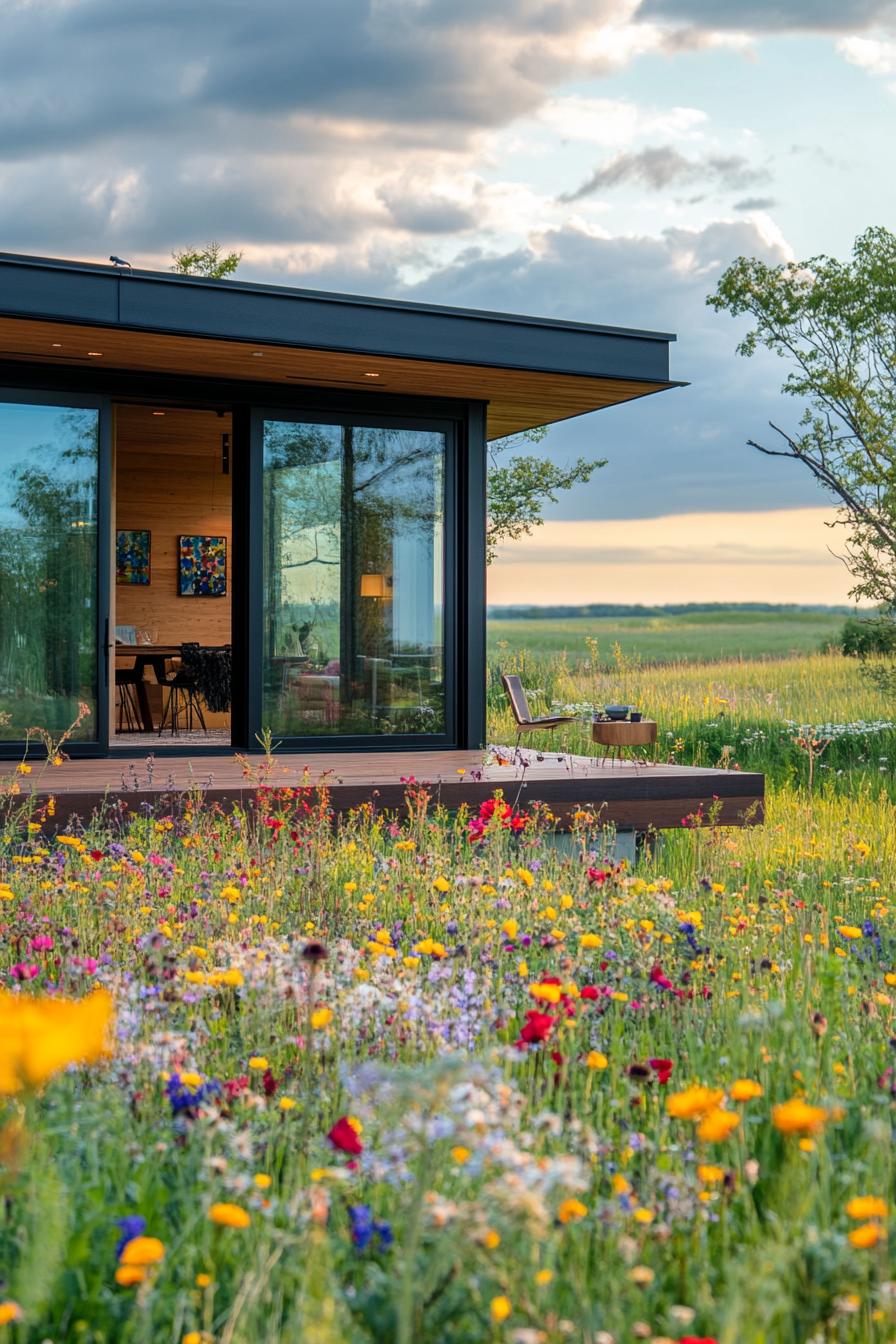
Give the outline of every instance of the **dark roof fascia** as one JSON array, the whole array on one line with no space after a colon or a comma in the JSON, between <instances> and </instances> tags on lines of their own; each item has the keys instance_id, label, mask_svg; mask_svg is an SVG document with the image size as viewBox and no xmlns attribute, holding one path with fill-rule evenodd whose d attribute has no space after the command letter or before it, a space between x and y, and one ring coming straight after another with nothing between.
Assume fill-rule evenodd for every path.
<instances>
[{"instance_id":1,"label":"dark roof fascia","mask_svg":"<svg viewBox=\"0 0 896 1344\"><path fill-rule=\"evenodd\" d=\"M577 376L668 382L670 334L435 305L155 272L129 270L96 264L0 253L0 315L273 345L517 369Z\"/></svg>"}]
</instances>

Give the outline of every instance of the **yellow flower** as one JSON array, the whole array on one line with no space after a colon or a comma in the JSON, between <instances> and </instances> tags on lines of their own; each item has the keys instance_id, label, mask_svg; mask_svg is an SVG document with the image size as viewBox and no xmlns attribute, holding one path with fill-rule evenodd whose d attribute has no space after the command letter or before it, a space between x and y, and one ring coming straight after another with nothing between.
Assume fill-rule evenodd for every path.
<instances>
[{"instance_id":1,"label":"yellow flower","mask_svg":"<svg viewBox=\"0 0 896 1344\"><path fill-rule=\"evenodd\" d=\"M209 1220L220 1226L242 1229L247 1228L251 1222L250 1214L242 1206L232 1203L220 1202L212 1205L208 1213Z\"/></svg>"},{"instance_id":2,"label":"yellow flower","mask_svg":"<svg viewBox=\"0 0 896 1344\"><path fill-rule=\"evenodd\" d=\"M596 949L601 947L603 942L601 936L593 933L585 933L580 936L580 947L583 949Z\"/></svg>"},{"instance_id":3,"label":"yellow flower","mask_svg":"<svg viewBox=\"0 0 896 1344\"><path fill-rule=\"evenodd\" d=\"M487 1249L492 1250L497 1249L501 1242L500 1234L495 1229L489 1229L485 1234L483 1240L483 1244Z\"/></svg>"},{"instance_id":4,"label":"yellow flower","mask_svg":"<svg viewBox=\"0 0 896 1344\"><path fill-rule=\"evenodd\" d=\"M714 1165L702 1164L697 1167L697 1174L700 1180L707 1184L715 1184L724 1180L725 1173L723 1168Z\"/></svg>"},{"instance_id":5,"label":"yellow flower","mask_svg":"<svg viewBox=\"0 0 896 1344\"><path fill-rule=\"evenodd\" d=\"M260 1055L253 1055L248 1062L248 1067L253 1070L260 1071L266 1071L269 1067L269 1062L266 1056Z\"/></svg>"},{"instance_id":6,"label":"yellow flower","mask_svg":"<svg viewBox=\"0 0 896 1344\"><path fill-rule=\"evenodd\" d=\"M0 992L0 1095L11 1095L23 1089L40 1087L56 1072L73 1063L92 1064L111 1055L112 998L106 990L98 989L79 1001L57 996L48 998Z\"/></svg>"},{"instance_id":7,"label":"yellow flower","mask_svg":"<svg viewBox=\"0 0 896 1344\"><path fill-rule=\"evenodd\" d=\"M763 1087L756 1081L749 1079L736 1079L729 1088L731 1099L738 1102L743 1102L763 1096Z\"/></svg>"},{"instance_id":8,"label":"yellow flower","mask_svg":"<svg viewBox=\"0 0 896 1344\"><path fill-rule=\"evenodd\" d=\"M505 1295L500 1295L493 1298L490 1305L490 1312L492 1320L495 1324L502 1324L512 1312L512 1305L509 1299Z\"/></svg>"},{"instance_id":9,"label":"yellow flower","mask_svg":"<svg viewBox=\"0 0 896 1344\"><path fill-rule=\"evenodd\" d=\"M510 918L503 923L502 927L502 931L508 939L513 940L517 937L519 927L518 922L514 919Z\"/></svg>"},{"instance_id":10,"label":"yellow flower","mask_svg":"<svg viewBox=\"0 0 896 1344\"><path fill-rule=\"evenodd\" d=\"M562 995L562 986L553 984L532 983L528 987L529 994L537 1000L543 1001L555 1005L559 1002Z\"/></svg>"},{"instance_id":11,"label":"yellow flower","mask_svg":"<svg viewBox=\"0 0 896 1344\"><path fill-rule=\"evenodd\" d=\"M254 1183L259 1189L264 1190L270 1188L272 1181L272 1177L266 1173L257 1173L253 1178Z\"/></svg>"},{"instance_id":12,"label":"yellow flower","mask_svg":"<svg viewBox=\"0 0 896 1344\"><path fill-rule=\"evenodd\" d=\"M721 1090L713 1089L697 1084L679 1092L671 1094L666 1100L666 1110L668 1115L674 1118L689 1119L697 1119L716 1109L724 1094Z\"/></svg>"},{"instance_id":13,"label":"yellow flower","mask_svg":"<svg viewBox=\"0 0 896 1344\"><path fill-rule=\"evenodd\" d=\"M608 1066L608 1060L605 1054L599 1051L593 1050L588 1053L585 1061L588 1068L592 1070L605 1070Z\"/></svg>"},{"instance_id":14,"label":"yellow flower","mask_svg":"<svg viewBox=\"0 0 896 1344\"><path fill-rule=\"evenodd\" d=\"M192 1330L186 1333L182 1338L181 1344L213 1344L213 1336L206 1331Z\"/></svg>"},{"instance_id":15,"label":"yellow flower","mask_svg":"<svg viewBox=\"0 0 896 1344\"><path fill-rule=\"evenodd\" d=\"M157 1237L137 1236L126 1242L120 1254L119 1261L121 1265L144 1267L161 1262L165 1255L165 1248L163 1244Z\"/></svg>"},{"instance_id":16,"label":"yellow flower","mask_svg":"<svg viewBox=\"0 0 896 1344\"><path fill-rule=\"evenodd\" d=\"M18 1304L10 1300L0 1302L0 1325L5 1325L22 1319L22 1311Z\"/></svg>"},{"instance_id":17,"label":"yellow flower","mask_svg":"<svg viewBox=\"0 0 896 1344\"><path fill-rule=\"evenodd\" d=\"M470 1159L471 1151L467 1148L459 1145L454 1147L450 1150L452 1158L456 1164L463 1165Z\"/></svg>"},{"instance_id":18,"label":"yellow flower","mask_svg":"<svg viewBox=\"0 0 896 1344\"><path fill-rule=\"evenodd\" d=\"M423 955L430 955L440 959L446 957L446 950L443 944L428 937L412 947L413 952Z\"/></svg>"},{"instance_id":19,"label":"yellow flower","mask_svg":"<svg viewBox=\"0 0 896 1344\"><path fill-rule=\"evenodd\" d=\"M212 1285L213 1281L212 1275L205 1273L198 1273L195 1277L195 1282L196 1286L202 1289L208 1288Z\"/></svg>"},{"instance_id":20,"label":"yellow flower","mask_svg":"<svg viewBox=\"0 0 896 1344\"><path fill-rule=\"evenodd\" d=\"M654 1212L646 1208L642 1207L635 1210L634 1215L635 1221L646 1225L653 1221L655 1216Z\"/></svg>"},{"instance_id":21,"label":"yellow flower","mask_svg":"<svg viewBox=\"0 0 896 1344\"><path fill-rule=\"evenodd\" d=\"M438 891L442 893L446 893L451 889L451 885L444 876L439 876L434 879L432 886Z\"/></svg>"},{"instance_id":22,"label":"yellow flower","mask_svg":"<svg viewBox=\"0 0 896 1344\"><path fill-rule=\"evenodd\" d=\"M523 868L518 868L517 873L518 879L526 886L531 888L534 883L534 877L530 870Z\"/></svg>"},{"instance_id":23,"label":"yellow flower","mask_svg":"<svg viewBox=\"0 0 896 1344\"><path fill-rule=\"evenodd\" d=\"M856 1221L865 1221L871 1219L885 1219L888 1215L888 1206L885 1200L879 1197L867 1195L853 1197L846 1205L847 1216Z\"/></svg>"},{"instance_id":24,"label":"yellow flower","mask_svg":"<svg viewBox=\"0 0 896 1344\"><path fill-rule=\"evenodd\" d=\"M279 1106L280 1111L288 1111L296 1107L297 1103L293 1098L286 1096L280 1097Z\"/></svg>"},{"instance_id":25,"label":"yellow flower","mask_svg":"<svg viewBox=\"0 0 896 1344\"><path fill-rule=\"evenodd\" d=\"M857 926L843 925L838 927L837 931L840 935L849 939L856 939L862 937L862 929Z\"/></svg>"},{"instance_id":26,"label":"yellow flower","mask_svg":"<svg viewBox=\"0 0 896 1344\"><path fill-rule=\"evenodd\" d=\"M848 1240L853 1247L859 1249L871 1249L886 1236L885 1229L875 1222L866 1222L849 1231Z\"/></svg>"},{"instance_id":27,"label":"yellow flower","mask_svg":"<svg viewBox=\"0 0 896 1344\"><path fill-rule=\"evenodd\" d=\"M314 1011L311 1016L311 1027L316 1030L327 1027L333 1020L333 1013L331 1009L327 1007L323 1007Z\"/></svg>"},{"instance_id":28,"label":"yellow flower","mask_svg":"<svg viewBox=\"0 0 896 1344\"><path fill-rule=\"evenodd\" d=\"M738 1114L720 1109L714 1109L704 1116L697 1128L697 1136L699 1140L706 1142L714 1142L721 1141L728 1137L740 1124L740 1118Z\"/></svg>"},{"instance_id":29,"label":"yellow flower","mask_svg":"<svg viewBox=\"0 0 896 1344\"><path fill-rule=\"evenodd\" d=\"M535 1273L535 1283L539 1286L545 1286L551 1283L555 1274L549 1269L541 1269Z\"/></svg>"},{"instance_id":30,"label":"yellow flower","mask_svg":"<svg viewBox=\"0 0 896 1344\"><path fill-rule=\"evenodd\" d=\"M579 1200L575 1198L568 1198L561 1203L557 1211L557 1216L560 1222L564 1224L578 1221L586 1216L588 1211L586 1206Z\"/></svg>"},{"instance_id":31,"label":"yellow flower","mask_svg":"<svg viewBox=\"0 0 896 1344\"><path fill-rule=\"evenodd\" d=\"M816 1133L821 1130L829 1118L827 1112L822 1108L810 1105L799 1097L772 1107L772 1122L779 1131L785 1134Z\"/></svg>"}]
</instances>

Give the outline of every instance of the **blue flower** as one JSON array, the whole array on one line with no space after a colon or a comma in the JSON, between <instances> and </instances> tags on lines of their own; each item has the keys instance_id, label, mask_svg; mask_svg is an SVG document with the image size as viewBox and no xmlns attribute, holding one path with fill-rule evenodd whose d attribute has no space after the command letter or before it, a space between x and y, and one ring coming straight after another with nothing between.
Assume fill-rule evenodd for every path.
<instances>
[{"instance_id":1,"label":"blue flower","mask_svg":"<svg viewBox=\"0 0 896 1344\"><path fill-rule=\"evenodd\" d=\"M383 1250L393 1245L394 1237L390 1224L386 1221L374 1219L369 1204L348 1206L352 1241L358 1250L366 1250L375 1236Z\"/></svg>"},{"instance_id":2,"label":"blue flower","mask_svg":"<svg viewBox=\"0 0 896 1344\"><path fill-rule=\"evenodd\" d=\"M116 1224L121 1231L121 1235L116 1246L115 1255L118 1260L124 1248L130 1241L144 1233L146 1228L146 1219L140 1215L127 1215L116 1220Z\"/></svg>"},{"instance_id":3,"label":"blue flower","mask_svg":"<svg viewBox=\"0 0 896 1344\"><path fill-rule=\"evenodd\" d=\"M165 1091L172 1108L172 1114L176 1116L194 1110L210 1097L218 1095L222 1089L220 1083L214 1079L209 1079L196 1088L192 1088L182 1082L179 1074L173 1074L166 1085Z\"/></svg>"}]
</instances>

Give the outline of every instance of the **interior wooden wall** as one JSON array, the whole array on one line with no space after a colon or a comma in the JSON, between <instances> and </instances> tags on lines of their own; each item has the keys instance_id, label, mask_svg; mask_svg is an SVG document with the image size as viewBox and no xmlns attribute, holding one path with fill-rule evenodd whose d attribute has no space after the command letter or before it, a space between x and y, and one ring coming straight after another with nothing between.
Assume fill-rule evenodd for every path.
<instances>
[{"instance_id":1,"label":"interior wooden wall","mask_svg":"<svg viewBox=\"0 0 896 1344\"><path fill-rule=\"evenodd\" d=\"M222 434L230 432L230 418L209 411L166 409L165 415L154 415L152 406L117 406L115 422L115 529L149 529L151 533L151 582L149 586L114 584L114 625L130 625L153 632L155 643L179 643L187 641L213 645L231 643L231 477L222 470ZM227 539L227 595L223 597L181 597L178 588L178 551L180 535L224 535Z\"/></svg>"}]
</instances>

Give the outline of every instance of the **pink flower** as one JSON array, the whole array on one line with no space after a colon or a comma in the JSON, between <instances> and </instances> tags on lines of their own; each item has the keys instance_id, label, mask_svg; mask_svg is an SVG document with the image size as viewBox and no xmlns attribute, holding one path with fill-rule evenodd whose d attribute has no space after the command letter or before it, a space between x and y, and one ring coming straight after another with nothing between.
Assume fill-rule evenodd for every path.
<instances>
[{"instance_id":1,"label":"pink flower","mask_svg":"<svg viewBox=\"0 0 896 1344\"><path fill-rule=\"evenodd\" d=\"M39 975L40 969L38 965L26 963L17 963L10 968L10 974L14 980L24 981L33 979Z\"/></svg>"}]
</instances>

